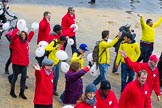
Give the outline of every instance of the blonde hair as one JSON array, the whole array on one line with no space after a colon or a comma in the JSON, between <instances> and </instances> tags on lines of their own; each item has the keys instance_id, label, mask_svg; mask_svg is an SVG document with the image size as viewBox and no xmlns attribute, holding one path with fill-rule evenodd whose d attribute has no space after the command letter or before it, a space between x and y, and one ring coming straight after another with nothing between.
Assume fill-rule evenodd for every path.
<instances>
[{"instance_id":1,"label":"blonde hair","mask_svg":"<svg viewBox=\"0 0 162 108\"><path fill-rule=\"evenodd\" d=\"M78 101L76 102L79 103L83 102L86 98L87 96L86 97L87 93L86 93L82 94L82 95Z\"/></svg>"}]
</instances>

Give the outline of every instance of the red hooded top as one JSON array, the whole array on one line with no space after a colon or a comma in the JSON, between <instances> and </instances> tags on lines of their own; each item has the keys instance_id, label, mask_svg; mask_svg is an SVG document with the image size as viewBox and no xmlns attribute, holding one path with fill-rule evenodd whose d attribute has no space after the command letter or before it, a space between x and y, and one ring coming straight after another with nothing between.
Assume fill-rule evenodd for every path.
<instances>
[{"instance_id":1,"label":"red hooded top","mask_svg":"<svg viewBox=\"0 0 162 108\"><path fill-rule=\"evenodd\" d=\"M50 24L45 17L40 21L39 25L38 36L37 41L37 45L40 41L44 41L48 42L50 34L51 28L50 29Z\"/></svg>"},{"instance_id":2,"label":"red hooded top","mask_svg":"<svg viewBox=\"0 0 162 108\"><path fill-rule=\"evenodd\" d=\"M75 14L71 16L68 12L67 13L62 19L62 20L61 24L63 33L64 31L69 29L72 24L75 24ZM71 37L75 36L75 32L71 32L69 35L69 37Z\"/></svg>"},{"instance_id":3,"label":"red hooded top","mask_svg":"<svg viewBox=\"0 0 162 108\"><path fill-rule=\"evenodd\" d=\"M128 84L127 84L120 97L119 104L119 108L152 108L151 103L150 97L149 90L147 83L146 83L142 86L141 87L139 83L136 79L135 81L133 81Z\"/></svg>"},{"instance_id":4,"label":"red hooded top","mask_svg":"<svg viewBox=\"0 0 162 108\"><path fill-rule=\"evenodd\" d=\"M97 90L96 93L97 104L98 108L119 108L118 100L117 99L113 91L111 89L109 92L105 100L99 92L101 91Z\"/></svg>"},{"instance_id":5,"label":"red hooded top","mask_svg":"<svg viewBox=\"0 0 162 108\"><path fill-rule=\"evenodd\" d=\"M152 91L153 89L158 97L159 95L160 97L160 90L159 75L158 69L157 66L154 70L154 71L149 67L148 63L144 63L132 62L128 57L124 59L126 60L125 61L127 65L137 73L141 70L146 70L148 74L148 76L146 81L148 85L150 90L149 89L151 95Z\"/></svg>"},{"instance_id":6,"label":"red hooded top","mask_svg":"<svg viewBox=\"0 0 162 108\"><path fill-rule=\"evenodd\" d=\"M40 71L36 70L35 69L36 83L34 98L34 104L43 105L51 105L53 102L53 76L54 78L53 73L52 71L48 76L44 68L43 66Z\"/></svg>"},{"instance_id":7,"label":"red hooded top","mask_svg":"<svg viewBox=\"0 0 162 108\"><path fill-rule=\"evenodd\" d=\"M12 53L11 60L12 64L14 64L24 66L28 66L29 62L29 48L28 44L34 35L34 32L32 31L30 32L27 38L27 41L24 43L20 40L18 36L16 31L18 30L15 30L13 34L11 35L13 35L11 41L12 49Z\"/></svg>"}]
</instances>

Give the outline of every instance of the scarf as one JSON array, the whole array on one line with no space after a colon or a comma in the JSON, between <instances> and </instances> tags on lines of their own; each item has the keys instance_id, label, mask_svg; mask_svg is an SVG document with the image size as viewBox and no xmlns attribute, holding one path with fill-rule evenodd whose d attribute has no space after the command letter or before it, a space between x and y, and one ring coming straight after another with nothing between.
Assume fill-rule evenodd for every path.
<instances>
[{"instance_id":1,"label":"scarf","mask_svg":"<svg viewBox=\"0 0 162 108\"><path fill-rule=\"evenodd\" d=\"M96 98L94 96L93 100L91 100L87 98L86 97L85 102L91 106L94 106L96 102Z\"/></svg>"}]
</instances>

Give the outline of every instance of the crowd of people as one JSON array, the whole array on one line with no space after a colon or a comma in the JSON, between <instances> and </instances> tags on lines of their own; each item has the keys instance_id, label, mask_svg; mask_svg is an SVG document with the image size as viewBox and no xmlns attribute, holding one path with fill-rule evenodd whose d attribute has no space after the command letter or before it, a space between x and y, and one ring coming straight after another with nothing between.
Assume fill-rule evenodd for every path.
<instances>
[{"instance_id":1,"label":"crowd of people","mask_svg":"<svg viewBox=\"0 0 162 108\"><path fill-rule=\"evenodd\" d=\"M143 16L139 14L142 31L142 35L139 45L135 38L136 36L135 31L130 29L131 25L130 23L126 23L119 28L119 32L115 38L110 42L108 41L109 37L109 30L103 30L101 34L101 39L98 43L97 61L87 61L91 63L86 66L85 63L85 55L88 50L89 52L88 45L84 43L80 44L78 48L77 47L76 33L77 29L75 13L74 7L68 7L67 12L62 18L61 25L58 24L54 25L52 33L51 32L51 26L50 22L51 18L51 14L48 10L43 13L43 17L39 24L38 34L37 39L37 44L42 41L45 41L49 44L45 47L45 51L49 54L41 57L35 57L38 63L33 65L33 67L35 70L35 78L36 78L34 98L34 108L53 108L53 96L60 96L60 101L65 105L69 104L74 106L74 108L152 108L151 97L153 91L155 91L158 101L160 101L160 96L162 93L162 53L159 59L156 55L152 54L154 46L155 34L154 28L159 26L162 21L162 16L158 21L153 23L152 19L147 19L145 24ZM19 96L23 99L28 99L24 92L27 87L26 83L27 73L27 68L29 64L29 43L34 35L34 29L29 32L24 30L20 31L16 26L11 35L10 52L11 54L6 64L5 69L5 73L9 74L8 68L11 61L13 73L8 76L8 79L11 85L10 92L11 97L17 98L15 91L15 84L19 74L21 74L20 87L20 91ZM65 89L60 95L57 89L58 81L59 81L60 65L62 61L57 58L56 53L57 51L66 49L68 39L72 39L75 43L71 46L72 56L70 60L70 67L68 71L65 75ZM117 98L114 91L111 89L111 85L107 78L108 69L110 65L110 53L109 49L114 46L115 48L116 55L112 72L119 75L118 70L119 65L121 62L121 95L119 101ZM86 85L84 94L83 91L83 76L90 71L91 65L96 65L96 68L99 68L99 74L97 78L93 81ZM2 0L2 4L8 3L8 0ZM95 87L100 83L100 88ZM95 0L90 1L95 3ZM136 72L136 79L134 77ZM10 17L15 17L14 15Z\"/></svg>"}]
</instances>

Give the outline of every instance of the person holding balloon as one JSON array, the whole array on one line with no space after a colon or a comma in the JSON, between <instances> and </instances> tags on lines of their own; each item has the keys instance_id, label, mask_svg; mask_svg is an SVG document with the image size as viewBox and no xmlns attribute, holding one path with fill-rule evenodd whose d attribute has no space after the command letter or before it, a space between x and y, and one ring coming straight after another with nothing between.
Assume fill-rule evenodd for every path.
<instances>
[{"instance_id":1,"label":"person holding balloon","mask_svg":"<svg viewBox=\"0 0 162 108\"><path fill-rule=\"evenodd\" d=\"M11 87L10 94L13 98L17 98L16 94L15 93L15 84L19 74L21 73L20 87L20 91L19 96L23 99L27 99L27 98L24 93L25 89L26 80L27 72L27 67L29 64L29 47L28 43L30 42L34 35L34 33L32 30L28 35L27 32L23 31L17 31L21 28L18 27L18 30L15 30L14 34L13 32L12 35L11 41L12 47L12 53L11 60L12 64L13 74L9 75L8 78L10 79L11 83Z\"/></svg>"},{"instance_id":2,"label":"person holding balloon","mask_svg":"<svg viewBox=\"0 0 162 108\"><path fill-rule=\"evenodd\" d=\"M73 62L77 62L77 61L81 64L81 68L85 67L84 66L84 62L85 54L86 51L90 51L88 50L88 46L86 44L82 43L81 45L80 43L79 49L76 50L72 56L71 60L71 64Z\"/></svg>"},{"instance_id":3,"label":"person holding balloon","mask_svg":"<svg viewBox=\"0 0 162 108\"><path fill-rule=\"evenodd\" d=\"M85 67L81 69L81 64L78 62L72 62L71 66L70 64L70 68L69 70L65 75L66 82L65 87L65 89L62 95L63 95L62 98L62 102L65 104L76 104L76 102L81 96L83 92L83 84L82 79L81 77L86 74L89 70L90 68L89 66L85 66Z\"/></svg>"},{"instance_id":4,"label":"person holding balloon","mask_svg":"<svg viewBox=\"0 0 162 108\"><path fill-rule=\"evenodd\" d=\"M48 56L48 59L50 59L54 61L54 62L53 66L54 65L53 69L55 78L54 79L54 95L57 96L59 95L57 91L57 85L59 77L59 71L60 65L60 61L56 56L56 52L60 50L61 50L62 47L66 40L66 37L64 36L60 36L60 37L57 41L57 39L48 44L45 48L45 50L50 52Z\"/></svg>"}]
</instances>

